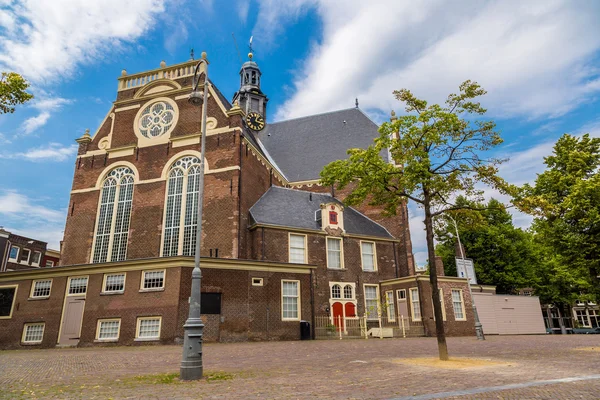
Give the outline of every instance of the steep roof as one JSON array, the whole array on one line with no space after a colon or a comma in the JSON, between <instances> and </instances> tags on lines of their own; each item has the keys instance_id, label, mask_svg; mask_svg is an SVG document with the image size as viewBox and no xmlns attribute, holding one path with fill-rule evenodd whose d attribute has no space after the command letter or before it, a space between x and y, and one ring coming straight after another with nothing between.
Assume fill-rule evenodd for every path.
<instances>
[{"instance_id":1,"label":"steep roof","mask_svg":"<svg viewBox=\"0 0 600 400\"><path fill-rule=\"evenodd\" d=\"M321 221L315 221L315 212L320 209L320 204L334 202L342 204L340 201L329 195L272 186L250 209L250 216L254 223L280 226L284 227L317 230L321 230ZM386 238L394 237L382 226L350 207L344 207L344 227L347 233L353 234Z\"/></svg>"},{"instance_id":2,"label":"steep roof","mask_svg":"<svg viewBox=\"0 0 600 400\"><path fill-rule=\"evenodd\" d=\"M301 181L318 179L320 172L324 166L333 161L347 158L347 149L352 148L365 148L372 144L374 139L379 136L377 125L358 108L352 108L267 124L264 130L258 134L258 139L289 181Z\"/></svg>"}]
</instances>

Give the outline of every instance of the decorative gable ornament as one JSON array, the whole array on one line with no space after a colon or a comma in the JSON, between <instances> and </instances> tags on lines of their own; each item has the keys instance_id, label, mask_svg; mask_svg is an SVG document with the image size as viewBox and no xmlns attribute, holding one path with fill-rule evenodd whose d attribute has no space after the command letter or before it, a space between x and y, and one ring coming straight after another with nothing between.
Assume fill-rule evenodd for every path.
<instances>
[{"instance_id":1,"label":"decorative gable ornament","mask_svg":"<svg viewBox=\"0 0 600 400\"><path fill-rule=\"evenodd\" d=\"M320 205L321 221L321 229L325 230L328 228L334 230L340 230L345 233L344 226L343 213L344 207L339 204L334 202L326 203Z\"/></svg>"}]
</instances>

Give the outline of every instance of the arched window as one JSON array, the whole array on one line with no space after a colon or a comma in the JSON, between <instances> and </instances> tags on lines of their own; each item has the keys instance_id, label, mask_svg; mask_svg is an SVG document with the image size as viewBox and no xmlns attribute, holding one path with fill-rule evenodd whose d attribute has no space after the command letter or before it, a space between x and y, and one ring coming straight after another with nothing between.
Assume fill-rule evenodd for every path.
<instances>
[{"instance_id":1,"label":"arched window","mask_svg":"<svg viewBox=\"0 0 600 400\"><path fill-rule=\"evenodd\" d=\"M351 299L353 298L352 287L351 285L346 285L344 288L344 298L347 299Z\"/></svg>"},{"instance_id":2,"label":"arched window","mask_svg":"<svg viewBox=\"0 0 600 400\"><path fill-rule=\"evenodd\" d=\"M97 219L97 226L94 242L92 263L98 263L117 261L121 261L126 259L128 235L129 229L134 182L134 173L129 167L118 167L109 172L103 183L100 198L100 207Z\"/></svg>"},{"instance_id":3,"label":"arched window","mask_svg":"<svg viewBox=\"0 0 600 400\"><path fill-rule=\"evenodd\" d=\"M196 230L197 226L197 215L200 171L200 158L193 156L186 156L176 161L171 167L168 177L166 207L162 256L188 255L195 255Z\"/></svg>"},{"instance_id":4,"label":"arched window","mask_svg":"<svg viewBox=\"0 0 600 400\"><path fill-rule=\"evenodd\" d=\"M336 284L332 286L331 291L331 297L337 299L337 298L341 298L341 289L340 285Z\"/></svg>"}]
</instances>

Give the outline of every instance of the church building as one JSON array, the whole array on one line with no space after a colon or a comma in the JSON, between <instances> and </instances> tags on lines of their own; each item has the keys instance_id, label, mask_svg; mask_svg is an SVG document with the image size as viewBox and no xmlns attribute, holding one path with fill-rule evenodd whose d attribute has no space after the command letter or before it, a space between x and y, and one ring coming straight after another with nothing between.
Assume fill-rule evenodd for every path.
<instances>
[{"instance_id":1,"label":"church building","mask_svg":"<svg viewBox=\"0 0 600 400\"><path fill-rule=\"evenodd\" d=\"M239 89L229 101L211 81L204 90L208 90L203 225L201 256L202 282L202 313L205 341L292 340L300 339L300 321L308 321L313 332L323 319L340 335L347 334L346 323L363 318L370 327L382 319L420 324L425 335L435 335L429 278L415 270L406 204L392 217L382 217L381 208L371 206L349 207L343 204L346 192L319 185L319 172L331 161L347 158L347 148L366 148L378 135L378 127L358 106L269 124L268 96L261 90L261 71L250 55L239 71ZM0 273L0 348L104 345L108 343L126 345L144 342L180 343L188 309L195 250L200 167L201 111L188 102L196 60L186 62L130 75L124 69L118 80L116 98L96 132L80 136L59 267ZM475 329L466 279L440 276L446 332L450 335L473 335Z\"/></svg>"}]
</instances>

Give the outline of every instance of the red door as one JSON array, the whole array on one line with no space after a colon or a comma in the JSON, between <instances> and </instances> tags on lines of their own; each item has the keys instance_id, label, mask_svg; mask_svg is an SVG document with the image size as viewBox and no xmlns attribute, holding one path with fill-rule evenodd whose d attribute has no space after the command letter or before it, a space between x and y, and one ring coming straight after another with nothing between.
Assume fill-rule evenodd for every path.
<instances>
[{"instance_id":1,"label":"red door","mask_svg":"<svg viewBox=\"0 0 600 400\"><path fill-rule=\"evenodd\" d=\"M343 306L341 303L337 302L332 305L333 315L334 324L337 328L338 331L344 329L344 321Z\"/></svg>"}]
</instances>

